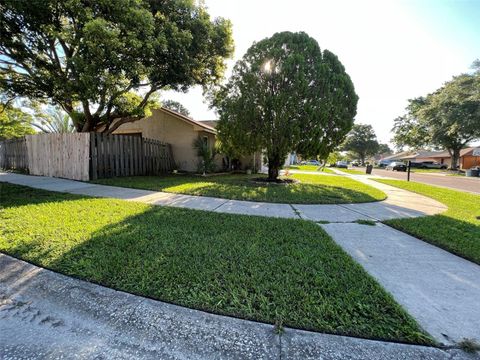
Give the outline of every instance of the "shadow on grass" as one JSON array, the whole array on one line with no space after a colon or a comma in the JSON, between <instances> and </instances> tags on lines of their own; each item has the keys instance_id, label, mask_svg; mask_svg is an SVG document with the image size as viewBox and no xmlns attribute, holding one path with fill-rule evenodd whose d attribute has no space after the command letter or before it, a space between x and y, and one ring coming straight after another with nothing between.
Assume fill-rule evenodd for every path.
<instances>
[{"instance_id":1,"label":"shadow on grass","mask_svg":"<svg viewBox=\"0 0 480 360\"><path fill-rule=\"evenodd\" d=\"M25 205L30 205L48 203L56 203L64 201L70 201L84 198L83 196L71 194L59 193L18 185L8 183L0 182L0 211L2 208L17 207Z\"/></svg>"},{"instance_id":2,"label":"shadow on grass","mask_svg":"<svg viewBox=\"0 0 480 360\"><path fill-rule=\"evenodd\" d=\"M12 255L59 272L132 293L201 310L243 318L310 330L378 339L417 343L432 342L419 329L417 325L373 279L332 241L321 228L311 222L211 213L199 211L158 207L108 199L81 199L62 201L61 197L71 200L70 196L46 192L52 199L42 194L43 206L23 207L31 199L31 194L23 194L23 187L11 190L22 192L10 201L9 208L4 212L0 229L0 249ZM43 222L43 218L50 218L50 223Z\"/></svg>"},{"instance_id":3,"label":"shadow on grass","mask_svg":"<svg viewBox=\"0 0 480 360\"><path fill-rule=\"evenodd\" d=\"M224 198L228 199L278 203L311 204L336 204L370 202L378 201L384 199L379 191L349 179L321 179L329 183L314 183L307 181L289 185L267 184L259 184L251 181L252 177L258 177L258 175L246 176L237 175L219 176L207 178L193 176L179 175L177 176L153 177L152 176L115 178L99 180L95 183L124 187L193 195ZM349 182L350 186L341 186L338 182ZM319 180L318 175L312 176ZM358 186L360 190L351 187Z\"/></svg>"}]
</instances>

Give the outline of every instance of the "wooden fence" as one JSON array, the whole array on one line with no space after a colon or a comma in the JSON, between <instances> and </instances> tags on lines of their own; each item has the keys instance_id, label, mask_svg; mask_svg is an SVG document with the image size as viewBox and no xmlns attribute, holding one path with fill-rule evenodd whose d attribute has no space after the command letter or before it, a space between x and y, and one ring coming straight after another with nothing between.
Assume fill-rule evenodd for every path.
<instances>
[{"instance_id":1,"label":"wooden fence","mask_svg":"<svg viewBox=\"0 0 480 360\"><path fill-rule=\"evenodd\" d=\"M136 136L116 135L106 135L99 133L90 133L90 153L91 157L90 166L90 178L93 180L101 178L124 176L149 175L158 175L173 170L175 165L170 144L163 143L159 141Z\"/></svg>"},{"instance_id":2,"label":"wooden fence","mask_svg":"<svg viewBox=\"0 0 480 360\"><path fill-rule=\"evenodd\" d=\"M43 134L29 135L21 139L0 141L0 168L27 171L33 175L57 177L85 181L108 177L146 175L157 175L171 171L175 166L171 145L155 140L143 138L137 136L115 135L106 135L99 133L74 133L70 134Z\"/></svg>"},{"instance_id":3,"label":"wooden fence","mask_svg":"<svg viewBox=\"0 0 480 360\"><path fill-rule=\"evenodd\" d=\"M25 138L18 138L20 139L15 139L0 141L0 169L14 170L18 170L24 172L28 172L28 162L26 141Z\"/></svg>"},{"instance_id":4,"label":"wooden fence","mask_svg":"<svg viewBox=\"0 0 480 360\"><path fill-rule=\"evenodd\" d=\"M52 134L45 134L27 135L26 139L28 152L29 170L29 174L64 178L85 181L89 181L89 143L90 137L89 133L74 133Z\"/></svg>"}]
</instances>

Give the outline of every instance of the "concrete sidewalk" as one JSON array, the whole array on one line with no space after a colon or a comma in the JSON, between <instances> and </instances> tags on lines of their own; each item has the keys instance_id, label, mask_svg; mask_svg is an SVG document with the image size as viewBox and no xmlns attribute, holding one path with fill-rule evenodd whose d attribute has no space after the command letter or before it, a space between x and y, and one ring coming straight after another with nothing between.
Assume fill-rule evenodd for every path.
<instances>
[{"instance_id":1,"label":"concrete sidewalk","mask_svg":"<svg viewBox=\"0 0 480 360\"><path fill-rule=\"evenodd\" d=\"M49 271L5 255L0 254L0 353L1 359L172 359L267 359L378 360L423 359L427 360L480 359L457 349L444 350L433 348L368 340L296 330L287 328L282 334L277 334L271 325L211 314L165 303L117 291Z\"/></svg>"},{"instance_id":2,"label":"concrete sidewalk","mask_svg":"<svg viewBox=\"0 0 480 360\"><path fill-rule=\"evenodd\" d=\"M56 178L6 173L0 172L0 181L46 190L76 194L120 199L148 203L153 205L178 207L236 214L253 215L286 218L300 218L318 222L322 221L335 222L350 222L360 220L385 220L395 218L415 217L436 214L447 210L444 205L432 199L400 189L358 177L356 179L363 182L367 181L369 185L377 188L386 193L387 199L379 202L352 204L326 205L281 204L235 200L168 193L101 185Z\"/></svg>"},{"instance_id":3,"label":"concrete sidewalk","mask_svg":"<svg viewBox=\"0 0 480 360\"><path fill-rule=\"evenodd\" d=\"M325 224L321 226L337 243L359 263L418 321L420 325L440 343L447 344L455 344L466 338L480 342L480 266L406 234L382 224L371 226L350 223L352 224Z\"/></svg>"}]
</instances>

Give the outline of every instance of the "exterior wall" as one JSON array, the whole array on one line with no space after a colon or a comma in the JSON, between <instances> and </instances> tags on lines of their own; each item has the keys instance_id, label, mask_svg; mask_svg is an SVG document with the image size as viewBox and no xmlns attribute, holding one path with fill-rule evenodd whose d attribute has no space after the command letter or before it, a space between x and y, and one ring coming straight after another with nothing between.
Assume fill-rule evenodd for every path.
<instances>
[{"instance_id":1,"label":"exterior wall","mask_svg":"<svg viewBox=\"0 0 480 360\"><path fill-rule=\"evenodd\" d=\"M480 156L474 156L468 155L470 156L463 156L461 160L461 168L464 169L469 169L473 167L480 166Z\"/></svg>"},{"instance_id":2,"label":"exterior wall","mask_svg":"<svg viewBox=\"0 0 480 360\"><path fill-rule=\"evenodd\" d=\"M209 145L213 146L215 142L215 135L207 132L201 131L201 129L195 129L193 124L190 124L172 115L166 113L160 110L154 110L151 116L132 123L127 123L120 126L113 134L141 133L143 137L162 141L171 144L174 160L178 170L192 172L197 171L199 159L196 155L196 151L193 147L194 140L199 136L207 136Z\"/></svg>"}]
</instances>

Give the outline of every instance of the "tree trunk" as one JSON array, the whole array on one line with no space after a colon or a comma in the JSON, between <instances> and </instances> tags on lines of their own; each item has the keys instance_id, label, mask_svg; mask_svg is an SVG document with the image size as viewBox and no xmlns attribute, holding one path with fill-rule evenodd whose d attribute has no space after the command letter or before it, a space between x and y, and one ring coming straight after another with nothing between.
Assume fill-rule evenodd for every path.
<instances>
[{"instance_id":1,"label":"tree trunk","mask_svg":"<svg viewBox=\"0 0 480 360\"><path fill-rule=\"evenodd\" d=\"M361 154L360 157L362 167L363 166L365 166L365 158L366 156Z\"/></svg>"},{"instance_id":2,"label":"tree trunk","mask_svg":"<svg viewBox=\"0 0 480 360\"><path fill-rule=\"evenodd\" d=\"M462 149L453 149L450 151L451 155L451 167L450 165L451 170L457 170L458 168L458 163L460 156L460 150Z\"/></svg>"},{"instance_id":3,"label":"tree trunk","mask_svg":"<svg viewBox=\"0 0 480 360\"><path fill-rule=\"evenodd\" d=\"M268 180L272 181L276 181L279 175L279 173L280 169L283 164L282 157L281 155L275 152L271 152L273 153L267 154L268 160Z\"/></svg>"}]
</instances>

